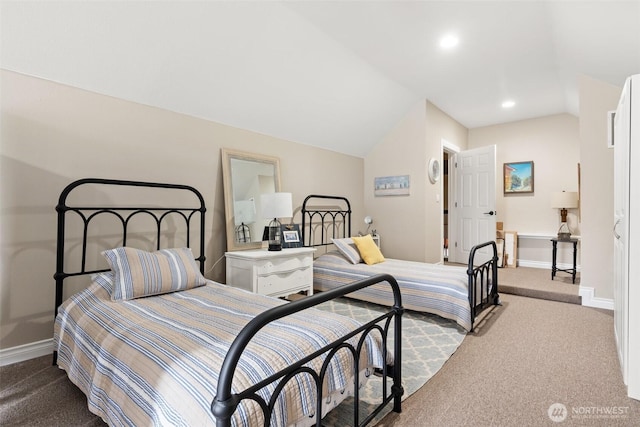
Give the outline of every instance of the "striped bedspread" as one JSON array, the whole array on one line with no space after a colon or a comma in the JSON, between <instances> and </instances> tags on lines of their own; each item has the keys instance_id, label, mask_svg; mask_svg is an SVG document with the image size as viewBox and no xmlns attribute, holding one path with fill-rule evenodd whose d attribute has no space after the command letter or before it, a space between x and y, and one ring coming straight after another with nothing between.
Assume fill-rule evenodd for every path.
<instances>
[{"instance_id":1,"label":"striped bedspread","mask_svg":"<svg viewBox=\"0 0 640 427\"><path fill-rule=\"evenodd\" d=\"M382 273L391 274L397 280L401 290L403 307L406 309L435 314L447 319L453 320L468 331L471 327L471 316L468 295L468 279L465 267L448 266L385 258L384 262L372 265L361 263L354 265L338 252L329 252L314 259L314 288L323 292L363 278ZM379 284L358 291L348 296L383 305L388 305L393 303L390 287Z\"/></svg>"},{"instance_id":2,"label":"striped bedspread","mask_svg":"<svg viewBox=\"0 0 640 427\"><path fill-rule=\"evenodd\" d=\"M87 396L89 409L112 426L199 426L216 425L209 408L215 396L219 369L230 344L242 328L257 314L269 308L287 302L253 294L209 281L206 286L179 292L127 301L112 302L107 291L96 283L67 300L60 308L56 319L54 340L58 354L58 364ZM353 319L314 309L309 309L270 324L256 335L241 358L234 380L234 392L241 391L351 331L360 324ZM276 406L272 425L312 424L315 407L315 386L302 375L288 383ZM325 386L337 396L351 383L353 364L348 356L332 361ZM233 424L239 426L263 426L263 416L252 401L245 401L234 414ZM368 339L368 351L361 366L382 367L382 353L373 339ZM316 360L309 363L317 370L322 361ZM260 392L264 397L272 392L272 388Z\"/></svg>"}]
</instances>

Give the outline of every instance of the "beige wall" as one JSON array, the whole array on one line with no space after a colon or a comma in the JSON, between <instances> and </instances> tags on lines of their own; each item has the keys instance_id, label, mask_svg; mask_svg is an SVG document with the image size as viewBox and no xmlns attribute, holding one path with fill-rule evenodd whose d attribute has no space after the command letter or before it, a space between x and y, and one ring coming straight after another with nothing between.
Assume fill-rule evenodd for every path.
<instances>
[{"instance_id":1,"label":"beige wall","mask_svg":"<svg viewBox=\"0 0 640 427\"><path fill-rule=\"evenodd\" d=\"M220 153L221 146L281 157L282 189L293 193L295 210L307 194L316 193L344 195L350 199L355 219L364 217L363 184L363 159L302 145L167 111L149 107L6 71L1 71L2 101L0 161L0 203L2 248L0 286L0 350L51 338L53 329L56 216L54 209L60 192L67 184L78 178L95 177L178 183L194 186L202 192L207 204L207 271L225 252L224 207ZM207 276L224 282L224 262L220 262Z\"/></svg>"},{"instance_id":2,"label":"beige wall","mask_svg":"<svg viewBox=\"0 0 640 427\"><path fill-rule=\"evenodd\" d=\"M469 149L496 144L496 197L497 221L504 222L504 229L521 233L551 235L556 234L560 223L559 210L551 208L551 193L559 191L578 191L578 164L580 160L578 118L568 114L560 114L551 116L474 129L469 131ZM520 161L534 161L534 193L504 195L503 182L503 163ZM580 229L578 218L578 210L570 210L568 220L573 233L579 235Z\"/></svg>"},{"instance_id":3,"label":"beige wall","mask_svg":"<svg viewBox=\"0 0 640 427\"><path fill-rule=\"evenodd\" d=\"M613 156L613 150L607 147L607 112L616 109L622 89L584 76L580 78L580 134L582 177L582 272L581 287L593 289L595 298L613 299Z\"/></svg>"},{"instance_id":4,"label":"beige wall","mask_svg":"<svg viewBox=\"0 0 640 427\"><path fill-rule=\"evenodd\" d=\"M425 217L424 194L425 190L424 175L426 150L425 146L426 114L424 101L414 106L411 110L385 138L385 139L374 147L364 160L364 197L366 214L372 216L374 222L372 226L381 236L382 253L389 258L399 258L413 260L423 260L425 253L424 236L426 228L425 222L416 219ZM374 196L374 177L410 175L410 195L381 197ZM354 233L358 232L364 224L362 218L354 217Z\"/></svg>"},{"instance_id":5,"label":"beige wall","mask_svg":"<svg viewBox=\"0 0 640 427\"><path fill-rule=\"evenodd\" d=\"M374 227L380 235L383 254L390 258L394 258L428 262L440 262L442 258L442 204L443 197L442 180L432 185L427 178L427 165L430 158L435 157L442 160L441 140L445 139L465 149L467 142L467 130L461 125L429 102L420 102L414 106L397 126L365 157L364 180L364 197L367 214L374 218ZM410 175L410 196L375 197L373 191L374 177ZM356 226L360 219L356 218Z\"/></svg>"}]
</instances>

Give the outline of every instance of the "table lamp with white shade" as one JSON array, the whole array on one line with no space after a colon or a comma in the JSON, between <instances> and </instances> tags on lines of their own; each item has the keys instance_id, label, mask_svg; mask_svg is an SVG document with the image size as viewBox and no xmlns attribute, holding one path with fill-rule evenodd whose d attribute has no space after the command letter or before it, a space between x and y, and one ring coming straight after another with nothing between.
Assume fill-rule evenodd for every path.
<instances>
[{"instance_id":1,"label":"table lamp with white shade","mask_svg":"<svg viewBox=\"0 0 640 427\"><path fill-rule=\"evenodd\" d=\"M266 219L272 219L268 226L269 233L268 246L268 251L280 251L282 248L281 224L278 218L290 218L293 216L292 201L292 193L275 192L277 193L261 194L262 217Z\"/></svg>"},{"instance_id":2,"label":"table lamp with white shade","mask_svg":"<svg viewBox=\"0 0 640 427\"><path fill-rule=\"evenodd\" d=\"M578 192L569 192L563 191L561 192L556 192L552 193L551 204L552 208L560 209L561 223L558 233L558 240L569 240L571 236L571 231L568 225L567 220L568 209L578 208Z\"/></svg>"}]
</instances>

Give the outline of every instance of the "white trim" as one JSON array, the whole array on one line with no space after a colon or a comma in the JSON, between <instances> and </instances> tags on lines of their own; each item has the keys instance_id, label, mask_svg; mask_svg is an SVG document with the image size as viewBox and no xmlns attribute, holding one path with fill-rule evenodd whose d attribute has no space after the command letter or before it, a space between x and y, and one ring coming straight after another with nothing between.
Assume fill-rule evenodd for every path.
<instances>
[{"instance_id":1,"label":"white trim","mask_svg":"<svg viewBox=\"0 0 640 427\"><path fill-rule=\"evenodd\" d=\"M444 170L444 153L448 153L448 176L447 191L449 204L448 208L448 217L447 234L450 242L456 241L456 231L453 225L457 220L457 210L451 201L456 199L456 184L453 163L453 157L461 151L460 147L441 137L441 151L440 155L442 160L441 165L441 170ZM440 208L440 242L444 242L444 209ZM451 251L452 247L448 247L447 260L456 261L455 254ZM440 181L440 187L438 197L444 193L444 179ZM444 251L441 249L441 261L444 257ZM444 196L441 199L444 205Z\"/></svg>"},{"instance_id":2,"label":"white trim","mask_svg":"<svg viewBox=\"0 0 640 427\"><path fill-rule=\"evenodd\" d=\"M582 305L588 307L598 308L610 310L614 311L614 301L611 299L607 299L595 297L594 288L580 286L579 290L579 294L582 298Z\"/></svg>"},{"instance_id":3,"label":"white trim","mask_svg":"<svg viewBox=\"0 0 640 427\"><path fill-rule=\"evenodd\" d=\"M557 234L552 234L530 233L524 233L518 232L518 238L527 239L532 239L549 240L553 238L557 238ZM581 236L572 234L571 237L576 239L581 240Z\"/></svg>"},{"instance_id":4,"label":"white trim","mask_svg":"<svg viewBox=\"0 0 640 427\"><path fill-rule=\"evenodd\" d=\"M551 274L552 262L545 262L529 260L517 259L517 266L520 267L536 268L549 270L550 275ZM559 263L555 266L560 269L569 269L573 268L573 265L568 263ZM577 264L576 268L577 272L581 272L581 266Z\"/></svg>"},{"instance_id":5,"label":"white trim","mask_svg":"<svg viewBox=\"0 0 640 427\"><path fill-rule=\"evenodd\" d=\"M5 349L0 349L0 366L3 366L28 360L53 353L53 338L40 341L14 347Z\"/></svg>"},{"instance_id":6,"label":"white trim","mask_svg":"<svg viewBox=\"0 0 640 427\"><path fill-rule=\"evenodd\" d=\"M518 259L517 262L517 266L520 267L536 268L543 269L551 270L551 263L549 262L545 262L529 260Z\"/></svg>"},{"instance_id":7,"label":"white trim","mask_svg":"<svg viewBox=\"0 0 640 427\"><path fill-rule=\"evenodd\" d=\"M443 138L441 140L441 151L446 151L452 153L458 153L461 151L460 147L454 144Z\"/></svg>"}]
</instances>

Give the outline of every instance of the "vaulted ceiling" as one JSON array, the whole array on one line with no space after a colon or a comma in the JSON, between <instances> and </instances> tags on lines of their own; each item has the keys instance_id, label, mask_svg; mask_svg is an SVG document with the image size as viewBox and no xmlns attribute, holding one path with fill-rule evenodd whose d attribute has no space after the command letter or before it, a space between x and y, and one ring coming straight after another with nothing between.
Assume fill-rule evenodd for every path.
<instances>
[{"instance_id":1,"label":"vaulted ceiling","mask_svg":"<svg viewBox=\"0 0 640 427\"><path fill-rule=\"evenodd\" d=\"M302 143L362 157L417 103L429 100L464 126L472 128L565 112L578 115L578 81L581 74L621 87L626 77L640 72L640 1L409 1L113 2L43 2L3 1L0 6L1 32L0 67L100 93ZM442 35L455 34L460 43L447 51L439 46ZM508 98L516 104L509 109L500 106Z\"/></svg>"}]
</instances>

